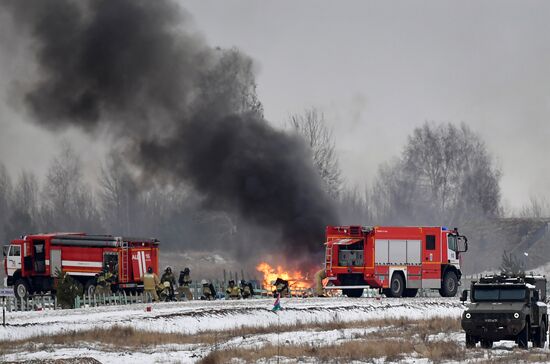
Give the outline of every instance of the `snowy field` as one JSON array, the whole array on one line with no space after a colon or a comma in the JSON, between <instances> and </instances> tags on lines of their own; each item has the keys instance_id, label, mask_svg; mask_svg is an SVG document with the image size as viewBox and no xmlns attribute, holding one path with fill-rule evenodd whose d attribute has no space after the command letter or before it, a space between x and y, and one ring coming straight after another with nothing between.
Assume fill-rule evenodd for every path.
<instances>
[{"instance_id":1,"label":"snowy field","mask_svg":"<svg viewBox=\"0 0 550 364\"><path fill-rule=\"evenodd\" d=\"M231 352L242 359L229 361L237 363L250 361L239 356L239 351L259 351L277 347L275 352L266 351L265 357L254 360L261 363L289 362L312 363L331 361L318 359L323 347L341 347L355 342L361 347L389 343L389 347L403 347L405 351L397 356L372 353L357 362L397 362L418 363L470 361L484 363L493 360L503 363L514 362L525 352L516 350L513 342L496 343L493 350L480 349L468 350L464 349L464 334L456 323L464 308L457 298L407 298L399 299L379 298L307 298L282 299L282 311L272 312L273 299L234 301L155 303L148 313L144 304L53 311L9 313L7 317L8 325L0 329L1 340L9 349L0 354L0 362L69 363L198 363L217 353ZM45 343L41 338L87 331L95 328L106 329L127 327L148 332L160 336L175 333L197 337L211 333L221 336L214 341L203 340L169 343L160 340L160 344L123 347L92 339L82 342L63 342ZM412 319L420 324L390 322L386 325L367 324L382 319L392 320L399 318ZM455 323L442 332L428 326L434 321ZM304 346L319 351L298 357L290 351ZM227 335L235 328L268 328L263 332L235 333ZM548 350L530 349L540 358L548 358ZM20 347L10 347L9 342L24 339L29 341ZM450 353L437 353L444 346L449 346ZM220 360L210 360L203 363L227 362L227 358ZM351 323L347 325L331 327L330 323ZM336 362L349 362L339 358Z\"/></svg>"},{"instance_id":2,"label":"snowy field","mask_svg":"<svg viewBox=\"0 0 550 364\"><path fill-rule=\"evenodd\" d=\"M0 328L0 340L13 340L29 338L34 336L55 334L97 328L108 328L115 325L132 327L141 330L176 333L193 334L203 331L232 329L236 326L263 326L318 322L326 322L334 320L355 321L392 317L403 317L419 319L437 316L459 317L464 308L458 299L426 298L400 299L376 298L290 298L281 300L283 310L276 313L272 312L273 299L244 300L234 301L200 301L165 303L153 303L151 312L146 312L146 304L126 306L111 306L70 310L44 311L9 313L7 317L8 326Z\"/></svg>"}]
</instances>

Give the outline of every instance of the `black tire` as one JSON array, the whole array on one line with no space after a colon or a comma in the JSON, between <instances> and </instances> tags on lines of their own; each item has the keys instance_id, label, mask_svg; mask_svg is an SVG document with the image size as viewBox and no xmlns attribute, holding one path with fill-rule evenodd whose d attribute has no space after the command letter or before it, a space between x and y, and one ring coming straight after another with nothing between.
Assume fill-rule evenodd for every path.
<instances>
[{"instance_id":1,"label":"black tire","mask_svg":"<svg viewBox=\"0 0 550 364\"><path fill-rule=\"evenodd\" d=\"M14 290L15 296L19 299L26 299L29 297L30 293L30 287L28 283L25 279L19 279L15 282L14 286Z\"/></svg>"},{"instance_id":2,"label":"black tire","mask_svg":"<svg viewBox=\"0 0 550 364\"><path fill-rule=\"evenodd\" d=\"M544 348L545 347L546 337L546 326L544 322L542 322L535 335L534 334L533 346L540 348Z\"/></svg>"},{"instance_id":3,"label":"black tire","mask_svg":"<svg viewBox=\"0 0 550 364\"><path fill-rule=\"evenodd\" d=\"M412 289L406 288L403 293L403 297L416 297L417 293L418 293L418 289Z\"/></svg>"},{"instance_id":4,"label":"black tire","mask_svg":"<svg viewBox=\"0 0 550 364\"><path fill-rule=\"evenodd\" d=\"M344 289L343 288L342 293L348 297L353 298L355 298L362 297L364 290L365 289Z\"/></svg>"},{"instance_id":5,"label":"black tire","mask_svg":"<svg viewBox=\"0 0 550 364\"><path fill-rule=\"evenodd\" d=\"M404 293L405 287L404 280L402 274L398 273L394 273L391 280L390 289L391 296L394 297L398 298L403 296L403 291Z\"/></svg>"},{"instance_id":6,"label":"black tire","mask_svg":"<svg viewBox=\"0 0 550 364\"><path fill-rule=\"evenodd\" d=\"M476 342L475 338L472 335L466 334L466 348L475 348L476 346Z\"/></svg>"},{"instance_id":7,"label":"black tire","mask_svg":"<svg viewBox=\"0 0 550 364\"><path fill-rule=\"evenodd\" d=\"M487 349L488 349L492 348L493 344L493 341L487 340L482 339L481 342L481 347Z\"/></svg>"},{"instance_id":8,"label":"black tire","mask_svg":"<svg viewBox=\"0 0 550 364\"><path fill-rule=\"evenodd\" d=\"M522 331L518 334L517 339L518 347L523 349L527 349L528 348L529 336L529 325L527 321Z\"/></svg>"},{"instance_id":9,"label":"black tire","mask_svg":"<svg viewBox=\"0 0 550 364\"><path fill-rule=\"evenodd\" d=\"M442 281L442 285L440 290L439 291L441 296L444 297L454 297L456 294L458 290L458 279L456 273L453 271L450 271L446 272Z\"/></svg>"},{"instance_id":10,"label":"black tire","mask_svg":"<svg viewBox=\"0 0 550 364\"><path fill-rule=\"evenodd\" d=\"M96 280L94 279L89 279L84 286L84 294L88 296L94 296L94 295L96 291Z\"/></svg>"}]
</instances>

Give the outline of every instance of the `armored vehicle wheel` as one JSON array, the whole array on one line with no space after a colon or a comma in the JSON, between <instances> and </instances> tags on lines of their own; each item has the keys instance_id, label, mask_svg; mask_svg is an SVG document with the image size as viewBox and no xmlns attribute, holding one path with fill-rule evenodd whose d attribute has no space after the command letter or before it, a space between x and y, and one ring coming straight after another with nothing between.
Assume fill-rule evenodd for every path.
<instances>
[{"instance_id":1,"label":"armored vehicle wheel","mask_svg":"<svg viewBox=\"0 0 550 364\"><path fill-rule=\"evenodd\" d=\"M481 347L487 349L492 348L493 344L493 341L487 340L482 339L481 342Z\"/></svg>"},{"instance_id":2,"label":"armored vehicle wheel","mask_svg":"<svg viewBox=\"0 0 550 364\"><path fill-rule=\"evenodd\" d=\"M415 297L417 295L418 291L418 289L412 289L406 288L403 293L403 297Z\"/></svg>"},{"instance_id":3,"label":"armored vehicle wheel","mask_svg":"<svg viewBox=\"0 0 550 364\"><path fill-rule=\"evenodd\" d=\"M392 277L390 288L390 292L392 297L402 297L405 287L403 277L402 275L398 273L394 273Z\"/></svg>"},{"instance_id":4,"label":"armored vehicle wheel","mask_svg":"<svg viewBox=\"0 0 550 364\"><path fill-rule=\"evenodd\" d=\"M546 327L544 322L542 322L535 335L534 334L533 346L540 348L544 348L545 347L546 337L547 332L546 331Z\"/></svg>"},{"instance_id":5,"label":"armored vehicle wheel","mask_svg":"<svg viewBox=\"0 0 550 364\"><path fill-rule=\"evenodd\" d=\"M30 293L30 289L29 285L26 280L22 279L18 279L15 283L14 287L14 291L15 295L18 299L27 299Z\"/></svg>"},{"instance_id":6,"label":"armored vehicle wheel","mask_svg":"<svg viewBox=\"0 0 550 364\"><path fill-rule=\"evenodd\" d=\"M469 348L475 348L476 344L476 341L474 337L468 334L466 334L466 347Z\"/></svg>"},{"instance_id":7,"label":"armored vehicle wheel","mask_svg":"<svg viewBox=\"0 0 550 364\"><path fill-rule=\"evenodd\" d=\"M343 289L342 292L346 296L351 298L351 297L355 298L360 297L363 295L363 289Z\"/></svg>"},{"instance_id":8,"label":"armored vehicle wheel","mask_svg":"<svg viewBox=\"0 0 550 364\"><path fill-rule=\"evenodd\" d=\"M449 272L446 272L443 278L441 289L439 291L441 296L444 297L453 297L456 295L458 288L458 279L456 273L452 271L447 271Z\"/></svg>"},{"instance_id":9,"label":"armored vehicle wheel","mask_svg":"<svg viewBox=\"0 0 550 364\"><path fill-rule=\"evenodd\" d=\"M528 348L529 336L529 325L527 321L526 324L524 328L518 335L517 339L518 347L523 349L527 349Z\"/></svg>"}]
</instances>

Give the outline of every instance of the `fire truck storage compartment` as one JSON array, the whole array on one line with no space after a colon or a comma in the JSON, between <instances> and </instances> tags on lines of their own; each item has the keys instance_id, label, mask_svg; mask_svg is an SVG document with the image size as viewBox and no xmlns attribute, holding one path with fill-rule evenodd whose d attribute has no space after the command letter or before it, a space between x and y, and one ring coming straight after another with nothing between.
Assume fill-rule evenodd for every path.
<instances>
[{"instance_id":1,"label":"fire truck storage compartment","mask_svg":"<svg viewBox=\"0 0 550 364\"><path fill-rule=\"evenodd\" d=\"M339 266L362 266L364 263L364 244L363 240L362 240L355 243L347 245L339 245L338 260Z\"/></svg>"},{"instance_id":2,"label":"fire truck storage compartment","mask_svg":"<svg viewBox=\"0 0 550 364\"><path fill-rule=\"evenodd\" d=\"M421 264L421 240L399 240L375 239L375 264L383 265L387 264L400 265L408 265Z\"/></svg>"},{"instance_id":3,"label":"fire truck storage compartment","mask_svg":"<svg viewBox=\"0 0 550 364\"><path fill-rule=\"evenodd\" d=\"M55 278L58 274L58 270L59 272L63 269L62 268L61 249L51 249L50 252L50 276Z\"/></svg>"}]
</instances>

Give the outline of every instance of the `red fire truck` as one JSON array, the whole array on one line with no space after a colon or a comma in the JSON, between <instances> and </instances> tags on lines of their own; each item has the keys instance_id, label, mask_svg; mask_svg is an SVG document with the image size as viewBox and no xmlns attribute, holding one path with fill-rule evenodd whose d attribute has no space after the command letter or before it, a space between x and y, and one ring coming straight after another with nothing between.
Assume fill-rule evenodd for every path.
<instances>
[{"instance_id":1,"label":"red fire truck","mask_svg":"<svg viewBox=\"0 0 550 364\"><path fill-rule=\"evenodd\" d=\"M158 275L158 257L159 243L158 239L123 237L116 237L108 235L87 235L83 233L56 233L47 234L28 235L12 241L10 245L4 246L4 264L8 286L14 286L14 290L17 297L25 297L32 293L52 291L55 289L55 280L59 271L65 272L82 284L87 294L93 294L96 282L96 276L104 269L110 269L115 276L116 281L113 288L131 290L138 290L143 288L141 278L150 266Z\"/></svg>"},{"instance_id":2,"label":"red fire truck","mask_svg":"<svg viewBox=\"0 0 550 364\"><path fill-rule=\"evenodd\" d=\"M461 276L460 261L460 253L467 251L467 238L459 234L456 228L451 230L444 227L397 227L327 226L326 233L325 271L329 282L326 288L340 288L347 297L361 297L364 287L378 288L388 297L415 297L419 288L438 289L442 297L451 297L456 295Z\"/></svg>"}]
</instances>

